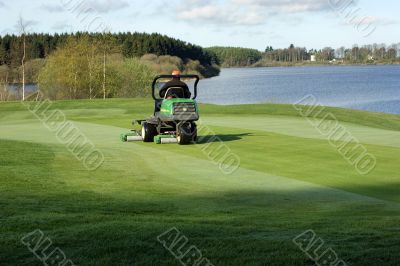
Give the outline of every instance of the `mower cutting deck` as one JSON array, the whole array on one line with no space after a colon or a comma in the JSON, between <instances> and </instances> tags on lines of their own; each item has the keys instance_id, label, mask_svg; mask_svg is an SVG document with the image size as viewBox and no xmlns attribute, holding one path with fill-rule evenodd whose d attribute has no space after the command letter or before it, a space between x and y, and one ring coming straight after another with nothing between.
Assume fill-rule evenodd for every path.
<instances>
[{"instance_id":1,"label":"mower cutting deck","mask_svg":"<svg viewBox=\"0 0 400 266\"><path fill-rule=\"evenodd\" d=\"M198 106L195 100L197 97L197 88L200 78L196 75L185 75L176 74L172 75L161 75L156 77L152 84L152 96L155 102L155 106L154 115L147 119L143 120L136 120L132 123L141 125L141 131L134 131L120 135L123 142L131 141L154 142L158 144L173 143L177 143L181 145L195 143L197 139L197 126L195 122L199 120ZM161 79L172 79L168 81L160 91L160 97L156 97L155 92L156 83ZM195 79L194 88L194 94L192 98L188 86L179 79Z\"/></svg>"},{"instance_id":2,"label":"mower cutting deck","mask_svg":"<svg viewBox=\"0 0 400 266\"><path fill-rule=\"evenodd\" d=\"M126 133L121 134L120 139L121 137L121 141L125 142L138 141L142 141L143 139L139 133L135 131L130 131L132 132Z\"/></svg>"}]
</instances>

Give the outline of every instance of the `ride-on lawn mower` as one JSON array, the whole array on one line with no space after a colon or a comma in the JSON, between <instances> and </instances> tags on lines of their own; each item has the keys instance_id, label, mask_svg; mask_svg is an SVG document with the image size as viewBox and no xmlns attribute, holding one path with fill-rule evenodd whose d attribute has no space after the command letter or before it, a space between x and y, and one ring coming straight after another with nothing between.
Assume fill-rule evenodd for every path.
<instances>
[{"instance_id":1,"label":"ride-on lawn mower","mask_svg":"<svg viewBox=\"0 0 400 266\"><path fill-rule=\"evenodd\" d=\"M155 102L155 108L153 116L145 120L136 120L132 123L141 125L141 131L134 130L129 133L121 135L122 141L133 141L154 142L158 144L171 143L176 143L183 145L196 142L197 138L197 127L195 121L199 120L198 106L195 100L197 96L197 88L200 78L196 75L180 75L180 72L175 71L170 75L160 75L155 78L152 84L152 96ZM194 94L192 98L188 86L180 79L195 79L194 88ZM171 79L169 82L165 83L159 92L159 97L156 96L156 86L161 79Z\"/></svg>"}]
</instances>

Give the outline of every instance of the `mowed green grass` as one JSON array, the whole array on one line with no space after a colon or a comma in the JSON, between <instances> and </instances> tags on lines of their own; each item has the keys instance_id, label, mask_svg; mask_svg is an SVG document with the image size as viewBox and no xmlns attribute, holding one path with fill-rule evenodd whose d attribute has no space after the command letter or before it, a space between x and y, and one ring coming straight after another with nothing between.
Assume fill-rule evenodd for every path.
<instances>
[{"instance_id":1,"label":"mowed green grass","mask_svg":"<svg viewBox=\"0 0 400 266\"><path fill-rule=\"evenodd\" d=\"M310 229L325 241L326 248L331 246L348 265L400 265L400 116L331 108L327 109L377 158L376 168L369 175L360 175L292 106L282 105L222 106L201 105L202 120L241 160L240 168L231 175L224 175L217 166L204 152L208 143L186 146L119 142L119 134L128 130L133 119L146 118L152 111L153 102L146 99L114 100L102 101L66 101L54 103L51 108L61 110L96 146L106 156L103 165L95 171L88 171L57 139L54 133L50 131L20 103L0 104L0 265L43 265L19 240L34 229L40 229L77 265L182 265L157 240L157 236L175 226L215 265L315 265L293 242L293 238ZM218 147L221 143L213 142L211 147Z\"/></svg>"}]
</instances>

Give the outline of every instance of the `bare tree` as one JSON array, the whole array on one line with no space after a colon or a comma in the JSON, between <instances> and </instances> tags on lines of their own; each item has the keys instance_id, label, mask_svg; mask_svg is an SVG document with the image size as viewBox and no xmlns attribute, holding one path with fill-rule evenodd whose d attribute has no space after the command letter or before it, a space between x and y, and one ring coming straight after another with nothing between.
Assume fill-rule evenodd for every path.
<instances>
[{"instance_id":1,"label":"bare tree","mask_svg":"<svg viewBox=\"0 0 400 266\"><path fill-rule=\"evenodd\" d=\"M109 54L116 51L115 45L115 41L112 35L108 32L104 31L102 35L103 37L102 49L103 51L103 80L102 84L103 94L103 98L105 101L107 94L107 90L106 86L107 82L106 77L107 79L107 71L106 73L107 67L107 58Z\"/></svg>"},{"instance_id":2,"label":"bare tree","mask_svg":"<svg viewBox=\"0 0 400 266\"><path fill-rule=\"evenodd\" d=\"M24 21L22 17L23 16L20 16L17 25L22 36L23 42L23 54L21 63L22 69L22 100L25 101L25 67L26 49L26 30L28 26L28 22Z\"/></svg>"},{"instance_id":3,"label":"bare tree","mask_svg":"<svg viewBox=\"0 0 400 266\"><path fill-rule=\"evenodd\" d=\"M106 69L107 51L108 50L104 49L103 54L103 80L102 84L103 90L103 98L105 101L106 97Z\"/></svg>"}]
</instances>

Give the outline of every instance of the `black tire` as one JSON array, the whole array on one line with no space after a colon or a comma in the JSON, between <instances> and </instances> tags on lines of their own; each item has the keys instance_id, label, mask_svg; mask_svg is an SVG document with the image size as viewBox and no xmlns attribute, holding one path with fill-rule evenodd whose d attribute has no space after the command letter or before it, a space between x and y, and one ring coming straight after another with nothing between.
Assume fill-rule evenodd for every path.
<instances>
[{"instance_id":1,"label":"black tire","mask_svg":"<svg viewBox=\"0 0 400 266\"><path fill-rule=\"evenodd\" d=\"M197 125L194 123L192 123L192 127L194 127L194 130L192 136L193 134L192 141L194 143L198 142L197 141L197 136L198 138L197 133Z\"/></svg>"},{"instance_id":2,"label":"black tire","mask_svg":"<svg viewBox=\"0 0 400 266\"><path fill-rule=\"evenodd\" d=\"M195 143L195 142L197 139L197 127L195 123L186 123L182 125L180 125L178 126L177 131L177 136L178 144L181 145L186 145L191 143Z\"/></svg>"},{"instance_id":3,"label":"black tire","mask_svg":"<svg viewBox=\"0 0 400 266\"><path fill-rule=\"evenodd\" d=\"M154 137L158 135L157 130L155 125L150 124L146 122L145 121L142 125L142 134L143 142L152 142L154 141Z\"/></svg>"}]
</instances>

